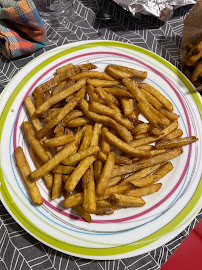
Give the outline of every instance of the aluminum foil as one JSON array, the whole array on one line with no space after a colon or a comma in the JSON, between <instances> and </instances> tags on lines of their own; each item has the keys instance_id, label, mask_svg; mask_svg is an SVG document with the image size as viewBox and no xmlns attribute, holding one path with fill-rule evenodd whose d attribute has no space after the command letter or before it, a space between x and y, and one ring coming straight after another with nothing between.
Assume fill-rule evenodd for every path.
<instances>
[{"instance_id":1,"label":"aluminum foil","mask_svg":"<svg viewBox=\"0 0 202 270\"><path fill-rule=\"evenodd\" d=\"M164 22L166 21L173 16L173 13L175 9L180 7L183 6L191 4L196 4L197 0L115 0L113 1L120 5L125 9L131 12L133 15L140 14L148 15L149 14L154 16L158 18L162 21Z\"/></svg>"}]
</instances>

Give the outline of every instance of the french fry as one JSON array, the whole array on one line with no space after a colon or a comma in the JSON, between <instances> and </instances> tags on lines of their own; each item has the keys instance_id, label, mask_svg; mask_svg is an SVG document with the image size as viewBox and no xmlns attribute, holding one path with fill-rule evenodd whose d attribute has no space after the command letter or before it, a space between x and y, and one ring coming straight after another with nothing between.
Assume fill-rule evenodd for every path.
<instances>
[{"instance_id":1,"label":"french fry","mask_svg":"<svg viewBox=\"0 0 202 270\"><path fill-rule=\"evenodd\" d=\"M130 184L126 185L118 185L107 187L103 195L101 196L97 196L97 201L104 200L104 199L108 199L111 195L116 194L124 194L131 189L132 185L128 185Z\"/></svg>"},{"instance_id":2,"label":"french fry","mask_svg":"<svg viewBox=\"0 0 202 270\"><path fill-rule=\"evenodd\" d=\"M168 173L173 169L173 166L171 162L167 162L163 165L152 174L148 176L137 179L134 179L129 182L138 187L142 187L150 185L160 180L161 179Z\"/></svg>"},{"instance_id":3,"label":"french fry","mask_svg":"<svg viewBox=\"0 0 202 270\"><path fill-rule=\"evenodd\" d=\"M117 206L122 207L141 207L145 205L147 203L140 197L130 196L119 194L113 194L109 199L111 203Z\"/></svg>"},{"instance_id":4,"label":"french fry","mask_svg":"<svg viewBox=\"0 0 202 270\"><path fill-rule=\"evenodd\" d=\"M165 136L172 132L173 131L178 128L178 123L179 122L175 121L173 122L168 126L162 130L162 135L156 136L149 136L146 138L141 139L132 141L130 144L131 147L135 147L135 148L139 146L149 144L161 139Z\"/></svg>"},{"instance_id":5,"label":"french fry","mask_svg":"<svg viewBox=\"0 0 202 270\"><path fill-rule=\"evenodd\" d=\"M117 85L120 83L117 81L108 80L94 79L87 79L87 84L92 85L94 87L104 87L114 84L112 85Z\"/></svg>"},{"instance_id":6,"label":"french fry","mask_svg":"<svg viewBox=\"0 0 202 270\"><path fill-rule=\"evenodd\" d=\"M71 173L74 169L74 167L73 166L69 166L59 165L52 170L55 174L67 174Z\"/></svg>"},{"instance_id":7,"label":"french fry","mask_svg":"<svg viewBox=\"0 0 202 270\"><path fill-rule=\"evenodd\" d=\"M43 164L39 158L35 153L36 152L34 152L32 147L30 147L29 152L32 159L37 168L41 167ZM43 178L44 181L46 185L49 190L52 189L53 181L53 177L52 173L48 173L44 175Z\"/></svg>"},{"instance_id":8,"label":"french fry","mask_svg":"<svg viewBox=\"0 0 202 270\"><path fill-rule=\"evenodd\" d=\"M147 123L141 123L137 125L132 131L133 134L139 134L137 135L142 134L148 132L151 128L151 124Z\"/></svg>"},{"instance_id":9,"label":"french fry","mask_svg":"<svg viewBox=\"0 0 202 270\"><path fill-rule=\"evenodd\" d=\"M169 140L164 140L157 142L156 141L155 147L156 149L160 149L171 148L183 146L196 142L198 139L198 138L194 136L189 136L191 137L177 138Z\"/></svg>"},{"instance_id":10,"label":"french fry","mask_svg":"<svg viewBox=\"0 0 202 270\"><path fill-rule=\"evenodd\" d=\"M165 108L169 111L173 111L173 104L163 95L157 90L151 86L145 83L140 83L139 86L140 87L144 89L154 96L154 97L158 99L160 103L162 103Z\"/></svg>"},{"instance_id":11,"label":"french fry","mask_svg":"<svg viewBox=\"0 0 202 270\"><path fill-rule=\"evenodd\" d=\"M112 127L117 131L124 141L129 142L132 140L132 136L128 130L124 127L117 123L116 121L109 117L108 116L100 115L96 113L89 111L89 105L86 100L82 99L83 100L80 100L79 104L85 115L89 118L98 123L105 124L103 125L108 125Z\"/></svg>"},{"instance_id":12,"label":"french fry","mask_svg":"<svg viewBox=\"0 0 202 270\"><path fill-rule=\"evenodd\" d=\"M62 186L63 188L62 184L63 184L62 178L62 174L60 174L54 173L54 178L52 190L52 194L51 196L53 200L54 200L59 197L62 193Z\"/></svg>"},{"instance_id":13,"label":"french fry","mask_svg":"<svg viewBox=\"0 0 202 270\"><path fill-rule=\"evenodd\" d=\"M56 86L54 87L52 93L50 94L54 95L58 93L64 89L66 86L67 88L67 80L61 82Z\"/></svg>"},{"instance_id":14,"label":"french fry","mask_svg":"<svg viewBox=\"0 0 202 270\"><path fill-rule=\"evenodd\" d=\"M133 128L133 126L131 122L121 114L113 109L112 109L105 105L101 104L98 102L92 101L90 104L90 110L96 113L108 116L115 120L116 121L120 124L124 126L129 130L132 130Z\"/></svg>"},{"instance_id":15,"label":"french fry","mask_svg":"<svg viewBox=\"0 0 202 270\"><path fill-rule=\"evenodd\" d=\"M180 129L175 129L175 130L168 134L169 135L163 136L162 140L168 140L181 137L183 135L183 131ZM161 141L160 139L159 141Z\"/></svg>"},{"instance_id":16,"label":"french fry","mask_svg":"<svg viewBox=\"0 0 202 270\"><path fill-rule=\"evenodd\" d=\"M64 148L45 163L39 168L29 174L29 176L30 180L35 181L51 171L56 167L66 158L72 154L77 148L74 142Z\"/></svg>"},{"instance_id":17,"label":"french fry","mask_svg":"<svg viewBox=\"0 0 202 270\"><path fill-rule=\"evenodd\" d=\"M97 183L99 179L103 168L103 164L100 160L96 160L93 165L94 167L94 174L95 182Z\"/></svg>"},{"instance_id":18,"label":"french fry","mask_svg":"<svg viewBox=\"0 0 202 270\"><path fill-rule=\"evenodd\" d=\"M144 151L138 150L137 150L126 143L117 137L107 130L104 130L104 133L107 138L109 142L109 143L114 145L118 148L122 150L124 152L131 155L131 156L136 157L149 157L150 155L149 151L145 150Z\"/></svg>"},{"instance_id":19,"label":"french fry","mask_svg":"<svg viewBox=\"0 0 202 270\"><path fill-rule=\"evenodd\" d=\"M23 151L21 147L17 147L15 150L15 157L17 165L28 189L32 199L33 203L41 205L43 202L40 192L36 183L31 181L30 180L28 176L31 172L31 170L25 156Z\"/></svg>"},{"instance_id":20,"label":"french fry","mask_svg":"<svg viewBox=\"0 0 202 270\"><path fill-rule=\"evenodd\" d=\"M111 94L106 92L102 87L97 87L96 89L95 87L95 91L103 100L107 100L117 105L119 104L119 102L115 96L111 95Z\"/></svg>"},{"instance_id":21,"label":"french fry","mask_svg":"<svg viewBox=\"0 0 202 270\"><path fill-rule=\"evenodd\" d=\"M73 110L76 105L77 105L79 101L85 94L85 89L81 89L76 95L76 96L71 99L62 109L53 120L49 122L43 127L38 131L37 131L36 135L38 139L42 139L49 130L57 125L69 112Z\"/></svg>"},{"instance_id":22,"label":"french fry","mask_svg":"<svg viewBox=\"0 0 202 270\"><path fill-rule=\"evenodd\" d=\"M132 74L126 71L122 71L117 69L115 65L115 67L113 67L110 65L109 65L105 68L105 72L111 76L116 79L121 79L129 77L132 77Z\"/></svg>"},{"instance_id":23,"label":"french fry","mask_svg":"<svg viewBox=\"0 0 202 270\"><path fill-rule=\"evenodd\" d=\"M73 209L85 220L90 223L91 222L91 218L90 214L85 211L83 205L76 205L78 206L74 206Z\"/></svg>"},{"instance_id":24,"label":"french fry","mask_svg":"<svg viewBox=\"0 0 202 270\"><path fill-rule=\"evenodd\" d=\"M91 125L86 125L86 128L82 142L80 146L79 151L83 150L89 147L90 146L93 135L93 130Z\"/></svg>"},{"instance_id":25,"label":"french fry","mask_svg":"<svg viewBox=\"0 0 202 270\"><path fill-rule=\"evenodd\" d=\"M133 77L144 79L147 77L147 73L146 71L142 71L127 67L118 65L108 65L108 67L112 67L124 72L127 72L132 74L132 78Z\"/></svg>"},{"instance_id":26,"label":"french fry","mask_svg":"<svg viewBox=\"0 0 202 270\"><path fill-rule=\"evenodd\" d=\"M111 177L111 173L115 163L115 156L113 152L110 152L107 157L107 159L102 171L99 179L97 185L96 191L99 196L103 195L108 185L108 183Z\"/></svg>"},{"instance_id":27,"label":"french fry","mask_svg":"<svg viewBox=\"0 0 202 270\"><path fill-rule=\"evenodd\" d=\"M159 110L163 107L162 103L160 103L158 99L157 99L153 96L147 91L144 89L140 89L140 90L144 96L151 105L158 110Z\"/></svg>"},{"instance_id":28,"label":"french fry","mask_svg":"<svg viewBox=\"0 0 202 270\"><path fill-rule=\"evenodd\" d=\"M30 123L30 122L27 121L22 123L22 127L26 137L28 140L35 153L41 160L44 163L50 159L50 157L46 152L42 146L39 140L36 138L34 129Z\"/></svg>"},{"instance_id":29,"label":"french fry","mask_svg":"<svg viewBox=\"0 0 202 270\"><path fill-rule=\"evenodd\" d=\"M160 164L155 165L150 167L145 168L138 171L125 178L118 184L123 185L130 183L131 181L139 179L145 177L154 172L162 166L161 162Z\"/></svg>"},{"instance_id":30,"label":"french fry","mask_svg":"<svg viewBox=\"0 0 202 270\"><path fill-rule=\"evenodd\" d=\"M177 114L173 112L167 110L163 108L162 108L158 111L161 113L171 121L173 122L173 121L177 120L180 116Z\"/></svg>"},{"instance_id":31,"label":"french fry","mask_svg":"<svg viewBox=\"0 0 202 270\"><path fill-rule=\"evenodd\" d=\"M75 188L78 183L84 174L85 172L96 159L96 157L95 155L91 155L82 160L67 180L65 184L65 188L68 192L72 192Z\"/></svg>"},{"instance_id":32,"label":"french fry","mask_svg":"<svg viewBox=\"0 0 202 270\"><path fill-rule=\"evenodd\" d=\"M110 146L108 141L106 137L105 137L103 133L102 132L100 147L101 147L101 151L106 154L109 154L110 150ZM106 129L108 128L106 127L105 127Z\"/></svg>"},{"instance_id":33,"label":"french fry","mask_svg":"<svg viewBox=\"0 0 202 270\"><path fill-rule=\"evenodd\" d=\"M48 109L52 111L44 120L43 118L43 122L48 123L49 122L56 117L58 113L63 109L61 108L55 108L51 109ZM38 128L37 132L39 130ZM45 116L45 113L44 114ZM42 126L41 127L42 129Z\"/></svg>"},{"instance_id":34,"label":"french fry","mask_svg":"<svg viewBox=\"0 0 202 270\"><path fill-rule=\"evenodd\" d=\"M93 129L93 133L90 145L93 146L98 146L99 142L99 138L101 133L102 124L96 123L95 124Z\"/></svg>"},{"instance_id":35,"label":"french fry","mask_svg":"<svg viewBox=\"0 0 202 270\"><path fill-rule=\"evenodd\" d=\"M43 91L39 89L40 90L35 89L32 94L33 98L34 98L35 108L39 108L44 102L44 95Z\"/></svg>"},{"instance_id":36,"label":"french fry","mask_svg":"<svg viewBox=\"0 0 202 270\"><path fill-rule=\"evenodd\" d=\"M161 183L156 183L158 184L153 184L145 187L134 189L127 192L126 195L131 196L138 196L140 197L155 193L156 192L160 189L162 185Z\"/></svg>"},{"instance_id":37,"label":"french fry","mask_svg":"<svg viewBox=\"0 0 202 270\"><path fill-rule=\"evenodd\" d=\"M42 127L39 119L35 114L35 110L36 110L34 105L30 97L28 95L25 99L24 103L25 103L26 108L28 112L33 126L36 132L37 131Z\"/></svg>"},{"instance_id":38,"label":"french fry","mask_svg":"<svg viewBox=\"0 0 202 270\"><path fill-rule=\"evenodd\" d=\"M134 98L134 96L128 91L124 89L110 87L110 88L105 87L107 88L103 88L103 90L107 91L106 92L118 97L130 98Z\"/></svg>"},{"instance_id":39,"label":"french fry","mask_svg":"<svg viewBox=\"0 0 202 270\"><path fill-rule=\"evenodd\" d=\"M121 104L123 111L125 117L127 117L133 113L133 109L131 101L128 99L123 99L125 98L121 99Z\"/></svg>"},{"instance_id":40,"label":"french fry","mask_svg":"<svg viewBox=\"0 0 202 270\"><path fill-rule=\"evenodd\" d=\"M89 156L90 156L97 153L100 149L98 146L90 146L87 148L82 150L78 149L80 150L76 153L70 156L63 161L63 164L66 165L73 165Z\"/></svg>"},{"instance_id":41,"label":"french fry","mask_svg":"<svg viewBox=\"0 0 202 270\"><path fill-rule=\"evenodd\" d=\"M88 179L85 179L84 183L83 181L84 191L84 208L86 212L91 213L95 213L96 211L96 200L95 187L94 174L93 165L91 165L90 168L90 174Z\"/></svg>"},{"instance_id":42,"label":"french fry","mask_svg":"<svg viewBox=\"0 0 202 270\"><path fill-rule=\"evenodd\" d=\"M53 147L62 146L69 143L73 142L75 140L72 132L71 132L66 135L61 136L49 139L43 140L43 142L45 145Z\"/></svg>"},{"instance_id":43,"label":"french fry","mask_svg":"<svg viewBox=\"0 0 202 270\"><path fill-rule=\"evenodd\" d=\"M67 123L74 119L84 115L82 111L78 110L74 110L69 113L68 114L65 118L61 119L63 120L57 124L54 130L54 131L56 134L58 130L62 127L66 127Z\"/></svg>"},{"instance_id":44,"label":"french fry","mask_svg":"<svg viewBox=\"0 0 202 270\"><path fill-rule=\"evenodd\" d=\"M174 148L173 150L157 155L150 158L138 161L132 164L126 165L121 166L118 168L113 169L111 177L119 176L121 175L125 175L129 173L135 172L144 168L145 168L159 164L175 158L183 153L183 149L180 147L178 148Z\"/></svg>"},{"instance_id":45,"label":"french fry","mask_svg":"<svg viewBox=\"0 0 202 270\"><path fill-rule=\"evenodd\" d=\"M65 208L69 208L73 207L77 205L83 204L84 200L84 193L82 192L78 192L80 193L74 193L76 194L66 196L64 203Z\"/></svg>"},{"instance_id":46,"label":"french fry","mask_svg":"<svg viewBox=\"0 0 202 270\"><path fill-rule=\"evenodd\" d=\"M84 117L78 117L70 121L66 124L66 127L71 128L84 126L88 124L92 124L92 122L88 117L82 116Z\"/></svg>"},{"instance_id":47,"label":"french fry","mask_svg":"<svg viewBox=\"0 0 202 270\"><path fill-rule=\"evenodd\" d=\"M91 78L103 80L114 81L114 79L110 76L109 75L102 72L96 71L87 71L85 72L79 73L69 78L76 81L77 81L81 79L82 78Z\"/></svg>"},{"instance_id":48,"label":"french fry","mask_svg":"<svg viewBox=\"0 0 202 270\"><path fill-rule=\"evenodd\" d=\"M192 82L194 82L198 80L201 75L202 71L202 60L201 60L193 72L191 79ZM202 55L202 50L201 53Z\"/></svg>"},{"instance_id":49,"label":"french fry","mask_svg":"<svg viewBox=\"0 0 202 270\"><path fill-rule=\"evenodd\" d=\"M95 214L98 215L109 215L114 213L114 209L110 207L106 206L101 206L97 208Z\"/></svg>"},{"instance_id":50,"label":"french fry","mask_svg":"<svg viewBox=\"0 0 202 270\"><path fill-rule=\"evenodd\" d=\"M110 178L110 179L108 183L108 187L114 186L119 184L118 183L121 181L122 177L120 176L116 176L118 177Z\"/></svg>"},{"instance_id":51,"label":"french fry","mask_svg":"<svg viewBox=\"0 0 202 270\"><path fill-rule=\"evenodd\" d=\"M40 115L46 111L52 106L57 103L74 93L84 86L85 86L86 83L86 79L84 78L74 84L74 85L67 88L55 95L54 95L51 97L38 108L36 110L36 115Z\"/></svg>"}]
</instances>

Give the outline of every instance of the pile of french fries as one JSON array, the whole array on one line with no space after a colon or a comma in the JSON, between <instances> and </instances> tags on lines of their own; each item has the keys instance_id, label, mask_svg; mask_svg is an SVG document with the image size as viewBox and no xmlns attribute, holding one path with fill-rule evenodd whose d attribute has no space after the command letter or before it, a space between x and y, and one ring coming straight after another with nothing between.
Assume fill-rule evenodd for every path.
<instances>
[{"instance_id":1,"label":"pile of french fries","mask_svg":"<svg viewBox=\"0 0 202 270\"><path fill-rule=\"evenodd\" d=\"M185 74L192 82L196 87L199 87L201 84L202 86L202 33L195 45L191 43L188 43L186 47L187 47L187 54L184 61L185 63Z\"/></svg>"},{"instance_id":2,"label":"pile of french fries","mask_svg":"<svg viewBox=\"0 0 202 270\"><path fill-rule=\"evenodd\" d=\"M178 127L178 121L179 115L173 112L173 104L156 89L144 82L148 72L141 71L118 65L107 65L104 72L95 71L96 66L91 63L80 65L69 64L57 69L54 77L34 89L32 96L25 99L24 103L29 114L30 121L22 122L22 129L29 143L29 153L36 166L35 171L31 170L21 147L16 147L15 154L17 165L28 188L33 202L40 205L43 201L36 181L42 178L50 192L50 196L54 200L60 196L64 197L64 208L72 208L87 222L91 222L91 214L102 215L108 215L121 208L144 206L146 202L142 197L158 191L163 183L156 183L172 170L174 165L169 161L182 154L182 146L192 143L198 140L195 136L182 138L183 132ZM141 78L143 83L136 83L135 78Z\"/></svg>"}]
</instances>

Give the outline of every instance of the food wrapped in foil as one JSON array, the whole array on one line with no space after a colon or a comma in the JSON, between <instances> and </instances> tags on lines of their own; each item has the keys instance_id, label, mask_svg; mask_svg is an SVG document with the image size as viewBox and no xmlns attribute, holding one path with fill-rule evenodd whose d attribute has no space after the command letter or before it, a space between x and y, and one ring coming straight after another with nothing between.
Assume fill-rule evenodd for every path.
<instances>
[{"instance_id":1,"label":"food wrapped in foil","mask_svg":"<svg viewBox=\"0 0 202 270\"><path fill-rule=\"evenodd\" d=\"M134 15L138 13L147 15L149 14L159 18L160 20L164 22L166 21L173 16L174 9L190 4L194 4L198 1L196 0L115 0L113 1L120 5L125 9L129 11Z\"/></svg>"}]
</instances>

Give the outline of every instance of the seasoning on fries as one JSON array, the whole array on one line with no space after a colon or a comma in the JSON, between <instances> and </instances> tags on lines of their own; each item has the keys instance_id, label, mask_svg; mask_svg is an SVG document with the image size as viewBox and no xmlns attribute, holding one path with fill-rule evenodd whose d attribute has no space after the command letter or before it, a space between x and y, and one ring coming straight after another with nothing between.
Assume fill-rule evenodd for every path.
<instances>
[{"instance_id":1,"label":"seasoning on fries","mask_svg":"<svg viewBox=\"0 0 202 270\"><path fill-rule=\"evenodd\" d=\"M36 167L35 171L31 171L21 147L16 147L15 154L17 165L27 186L33 202L37 204L43 203L36 181L41 177L52 194L50 199L54 200L60 196L64 197L64 207L67 209L71 208L87 222L91 222L91 214L100 215L111 215L120 208L135 207L143 207L147 202L147 196L159 191L164 184L163 177L173 170L173 166L170 160L174 159L183 153L183 147L198 140L195 136L182 137L183 132L178 126L179 115L173 112L173 105L171 101L150 85L144 82L138 83L133 78L147 79L147 72L117 65L107 65L104 72L93 70L97 67L93 64L88 63L81 65L68 64L57 69L54 77L41 85L36 87L33 93L33 101L31 97L25 98L25 105L31 121L22 122L22 128L29 145L29 153ZM187 65L195 61L194 55L187 60ZM143 115L146 120L141 121ZM195 50L201 46L197 45Z\"/></svg>"}]
</instances>

